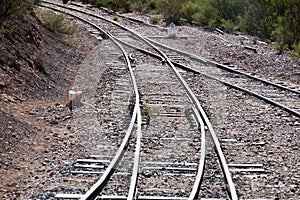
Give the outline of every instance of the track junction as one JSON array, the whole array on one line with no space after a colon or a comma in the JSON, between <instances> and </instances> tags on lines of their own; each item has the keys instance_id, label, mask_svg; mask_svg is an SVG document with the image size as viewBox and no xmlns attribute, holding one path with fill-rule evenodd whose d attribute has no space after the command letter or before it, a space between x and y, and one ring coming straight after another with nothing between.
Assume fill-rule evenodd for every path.
<instances>
[{"instance_id":1,"label":"track junction","mask_svg":"<svg viewBox=\"0 0 300 200\"><path fill-rule=\"evenodd\" d=\"M218 130L221 125L218 116L221 111L216 109L216 113L206 114L203 107L199 101L203 96L197 87L197 80L207 80L205 84L211 84L209 93L218 92L224 92L226 87L236 89L240 98L245 98L246 93L260 99L256 102L258 107L274 107L282 112L286 112L295 125L299 119L299 91L258 78L208 59L203 58L161 44L132 30L125 27L114 21L93 12L88 8L77 4L65 5L44 1L42 6L59 12L63 12L87 24L91 33L96 35L107 48L107 59L105 64L107 69L97 84L98 95L96 107L97 113L89 113L85 118L91 119L91 131L97 132L96 125L103 129L97 135L96 140L90 141L95 144L92 154L87 158L80 158L70 167L68 181L64 181L57 186L56 194L51 193L45 198L88 199L199 199L203 198L238 199L247 197L247 192L255 193L255 188L252 183L244 188L233 180L263 178L273 172L268 169L269 163L257 163L257 159L249 154L246 163L244 155L237 152L248 150L257 152L256 158L266 156L260 154L267 145L258 139L232 138L223 137L220 142L218 132L213 128L213 124L218 124ZM166 30L145 24L154 33ZM93 107L96 102L87 102L83 105ZM235 176L237 172L245 173L245 177ZM258 104L262 100L267 103L262 106ZM77 182L85 182L79 188ZM111 88L104 92L103 88ZM98 120L97 125L92 119ZM233 147L232 143L240 144ZM80 108L76 111L80 115ZM273 198L267 196L261 198ZM138 23L129 21L127 23Z\"/></svg>"}]
</instances>

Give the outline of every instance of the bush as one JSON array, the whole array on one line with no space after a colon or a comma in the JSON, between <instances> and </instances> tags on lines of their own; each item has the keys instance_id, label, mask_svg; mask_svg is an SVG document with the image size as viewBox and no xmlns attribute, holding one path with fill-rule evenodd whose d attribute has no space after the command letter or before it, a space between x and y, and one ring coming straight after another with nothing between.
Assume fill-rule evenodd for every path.
<instances>
[{"instance_id":1,"label":"bush","mask_svg":"<svg viewBox=\"0 0 300 200\"><path fill-rule=\"evenodd\" d=\"M194 14L193 13L192 19L201 24L210 28L214 28L218 26L218 21L219 15L218 17L217 9L214 8L211 3L211 0L204 0L203 2L198 4L198 12Z\"/></svg>"},{"instance_id":2,"label":"bush","mask_svg":"<svg viewBox=\"0 0 300 200\"><path fill-rule=\"evenodd\" d=\"M41 20L47 29L55 33L70 34L74 32L76 28L75 27L74 25L67 23L66 24L65 18L63 15L54 13L53 11L48 11L46 12L41 14Z\"/></svg>"},{"instance_id":3,"label":"bush","mask_svg":"<svg viewBox=\"0 0 300 200\"><path fill-rule=\"evenodd\" d=\"M132 4L130 6L131 9L139 12L144 12L145 6L146 5L142 2L140 1L136 1L138 2L135 2Z\"/></svg>"},{"instance_id":4,"label":"bush","mask_svg":"<svg viewBox=\"0 0 300 200\"><path fill-rule=\"evenodd\" d=\"M129 5L131 10L137 11L143 13L155 13L157 9L157 4L156 0L144 1L146 0L133 0L132 2L131 0Z\"/></svg>"},{"instance_id":5,"label":"bush","mask_svg":"<svg viewBox=\"0 0 300 200\"><path fill-rule=\"evenodd\" d=\"M196 3L192 2L193 1L188 1L188 2L184 4L180 10L180 12L181 16L189 21L191 21L194 19L192 18L199 10L199 8Z\"/></svg>"},{"instance_id":6,"label":"bush","mask_svg":"<svg viewBox=\"0 0 300 200\"><path fill-rule=\"evenodd\" d=\"M87 2L100 7L106 7L116 11L117 10L123 10L127 11L130 10L130 1L118 0L87 0Z\"/></svg>"},{"instance_id":7,"label":"bush","mask_svg":"<svg viewBox=\"0 0 300 200\"><path fill-rule=\"evenodd\" d=\"M221 23L220 27L223 29L231 31L235 31L239 29L238 27L233 21L229 20L221 19Z\"/></svg>"},{"instance_id":8,"label":"bush","mask_svg":"<svg viewBox=\"0 0 300 200\"><path fill-rule=\"evenodd\" d=\"M35 59L35 65L36 67L41 73L46 74L47 74L47 67L46 63L45 63L43 58L41 54Z\"/></svg>"},{"instance_id":9,"label":"bush","mask_svg":"<svg viewBox=\"0 0 300 200\"><path fill-rule=\"evenodd\" d=\"M160 22L160 18L157 16L151 16L150 19L150 23L155 25L159 23Z\"/></svg>"},{"instance_id":10,"label":"bush","mask_svg":"<svg viewBox=\"0 0 300 200\"><path fill-rule=\"evenodd\" d=\"M294 44L293 46L294 50L294 55L299 58L300 58L300 41L298 44Z\"/></svg>"},{"instance_id":11,"label":"bush","mask_svg":"<svg viewBox=\"0 0 300 200\"><path fill-rule=\"evenodd\" d=\"M110 8L116 10L128 10L133 9L145 13L159 13L165 18L167 24L172 23L178 24L180 17L186 18L189 22L193 20L212 29L217 27L233 31L237 30L255 36L257 36L263 40L275 41L277 45L277 49L281 51L287 49L295 49L298 45L300 41L300 23L300 0L290 0L286 1L280 0L211 0L189 0L185 1L181 0L123 0L87 0L89 3ZM156 19L151 19L155 23Z\"/></svg>"},{"instance_id":12,"label":"bush","mask_svg":"<svg viewBox=\"0 0 300 200\"><path fill-rule=\"evenodd\" d=\"M178 25L179 25L180 19L181 19L181 15L176 13L177 14L175 14L172 16L166 19L165 18L166 26L167 26L173 23L173 24Z\"/></svg>"},{"instance_id":13,"label":"bush","mask_svg":"<svg viewBox=\"0 0 300 200\"><path fill-rule=\"evenodd\" d=\"M32 7L33 4L37 2L38 1L32 0L1 0L0 3L0 23L2 31L5 30L12 30L14 27L13 19L17 16L24 12Z\"/></svg>"}]
</instances>

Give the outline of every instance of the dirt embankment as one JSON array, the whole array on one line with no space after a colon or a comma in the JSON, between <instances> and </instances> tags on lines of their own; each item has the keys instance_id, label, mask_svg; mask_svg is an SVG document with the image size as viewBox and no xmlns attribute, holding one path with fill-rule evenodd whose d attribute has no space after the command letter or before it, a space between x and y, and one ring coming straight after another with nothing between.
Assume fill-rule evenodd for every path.
<instances>
[{"instance_id":1,"label":"dirt embankment","mask_svg":"<svg viewBox=\"0 0 300 200\"><path fill-rule=\"evenodd\" d=\"M72 116L65 104L67 100L67 92L72 85L78 67L85 56L96 44L95 40L91 38L78 27L74 34L70 35L55 34L47 30L33 12L20 16L15 20L15 28L12 32L0 32L0 142L0 199L25 199L44 185L46 180L52 177L64 163L63 159L81 150L76 143L77 139L68 121Z\"/></svg>"},{"instance_id":2,"label":"dirt embankment","mask_svg":"<svg viewBox=\"0 0 300 200\"><path fill-rule=\"evenodd\" d=\"M34 13L25 16L23 15L18 18L15 23L15 30L0 34L1 41L0 64L1 69L0 74L1 80L0 84L1 90L0 100L6 102L18 102L26 100L43 99L57 98L61 94L63 93L66 86L70 85L72 73L76 70L76 65L74 65L78 60L77 53L71 45L65 42L63 36L61 38L45 29L36 17Z\"/></svg>"}]
</instances>

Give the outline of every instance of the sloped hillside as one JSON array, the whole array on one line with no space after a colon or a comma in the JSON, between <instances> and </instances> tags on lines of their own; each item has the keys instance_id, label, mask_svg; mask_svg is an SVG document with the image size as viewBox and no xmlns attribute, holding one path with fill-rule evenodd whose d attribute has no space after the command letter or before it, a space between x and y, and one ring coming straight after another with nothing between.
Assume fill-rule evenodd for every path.
<instances>
[{"instance_id":1,"label":"sloped hillside","mask_svg":"<svg viewBox=\"0 0 300 200\"><path fill-rule=\"evenodd\" d=\"M75 49L61 38L45 29L33 13L25 16L23 15L16 20L15 30L0 34L1 41L0 64L0 81L1 93L0 100L6 102L18 102L26 100L56 98L63 93L66 87L70 85L72 79L72 75L76 69L76 63L80 60Z\"/></svg>"},{"instance_id":2,"label":"sloped hillside","mask_svg":"<svg viewBox=\"0 0 300 200\"><path fill-rule=\"evenodd\" d=\"M0 199L24 199L24 194L28 196L43 185L42 178L47 179L55 174L63 159L80 150L74 141L71 146L64 144L71 140L77 141L66 122L71 118L71 114L65 106L68 97L67 92L71 87L79 65L85 56L96 44L95 39L92 38L78 26L76 30L72 35L54 34L46 29L33 11L24 15L18 16L14 22L14 30L0 32L0 138L1 142L0 147Z\"/></svg>"}]
</instances>

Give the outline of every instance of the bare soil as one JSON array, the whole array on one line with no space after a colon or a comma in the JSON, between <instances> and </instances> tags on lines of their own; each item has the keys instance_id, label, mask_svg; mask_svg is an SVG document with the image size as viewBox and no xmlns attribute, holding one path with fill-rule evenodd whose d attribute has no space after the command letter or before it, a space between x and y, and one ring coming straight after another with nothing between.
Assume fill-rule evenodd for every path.
<instances>
[{"instance_id":1,"label":"bare soil","mask_svg":"<svg viewBox=\"0 0 300 200\"><path fill-rule=\"evenodd\" d=\"M61 166L65 165L69 158L76 153L80 153L81 149L71 125L69 124L72 114L66 106L68 99L68 92L74 80L79 65L87 53L96 45L96 41L78 26L74 34L70 35L55 34L47 30L33 12L23 15L16 20L16 27L12 32L0 34L0 44L1 48L0 55L0 149L0 199L18 199L37 193L44 184L46 180L57 174Z\"/></svg>"}]
</instances>

